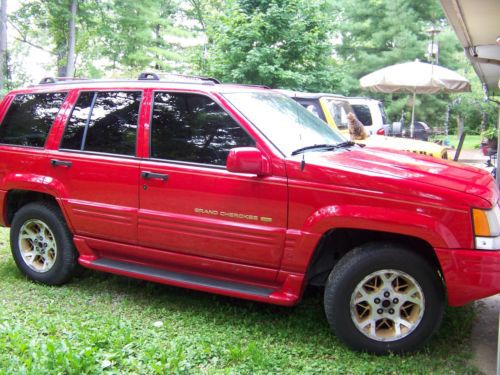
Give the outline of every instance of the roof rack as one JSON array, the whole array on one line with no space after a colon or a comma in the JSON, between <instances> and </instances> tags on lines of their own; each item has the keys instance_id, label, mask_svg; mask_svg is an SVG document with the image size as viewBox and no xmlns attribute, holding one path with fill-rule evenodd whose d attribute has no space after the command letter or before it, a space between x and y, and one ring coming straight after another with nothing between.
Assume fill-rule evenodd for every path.
<instances>
[{"instance_id":1,"label":"roof rack","mask_svg":"<svg viewBox=\"0 0 500 375\"><path fill-rule=\"evenodd\" d=\"M162 74L161 78L159 74L152 72L141 72L136 80L143 81L157 81L173 83L196 84L205 84L212 85L221 83L220 81L214 78L201 76L187 75L172 73ZM99 81L100 82L114 82L125 81L129 82L134 80L127 79L107 80L92 80L83 78L63 77L54 77L48 76L39 81L38 85L71 83Z\"/></svg>"},{"instance_id":2,"label":"roof rack","mask_svg":"<svg viewBox=\"0 0 500 375\"><path fill-rule=\"evenodd\" d=\"M202 76L191 75L187 75L175 73L166 73L161 75L167 79L171 77L175 79L179 79L180 78L184 80L193 81L205 81L212 82L215 84L220 84L221 82L215 78ZM139 74L138 80L161 80L159 75L155 73L149 72L143 72Z\"/></svg>"},{"instance_id":3,"label":"roof rack","mask_svg":"<svg viewBox=\"0 0 500 375\"><path fill-rule=\"evenodd\" d=\"M59 82L74 81L88 80L84 78L74 77L54 77L49 76L42 78L39 82L39 84L51 84Z\"/></svg>"}]
</instances>

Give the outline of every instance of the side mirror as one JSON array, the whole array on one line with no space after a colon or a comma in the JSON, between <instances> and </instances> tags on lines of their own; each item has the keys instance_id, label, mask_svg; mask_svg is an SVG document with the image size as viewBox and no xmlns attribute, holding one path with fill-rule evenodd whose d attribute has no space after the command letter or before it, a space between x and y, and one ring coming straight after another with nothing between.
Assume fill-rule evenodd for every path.
<instances>
[{"instance_id":1,"label":"side mirror","mask_svg":"<svg viewBox=\"0 0 500 375\"><path fill-rule=\"evenodd\" d=\"M253 147L240 147L231 149L229 152L226 163L226 168L229 172L254 174L260 177L271 175L271 169L269 161L262 153L261 151Z\"/></svg>"}]
</instances>

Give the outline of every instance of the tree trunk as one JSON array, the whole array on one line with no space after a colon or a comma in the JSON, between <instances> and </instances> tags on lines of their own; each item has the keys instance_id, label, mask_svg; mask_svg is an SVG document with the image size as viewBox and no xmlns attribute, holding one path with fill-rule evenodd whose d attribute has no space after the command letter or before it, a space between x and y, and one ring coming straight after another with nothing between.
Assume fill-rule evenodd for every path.
<instances>
[{"instance_id":1,"label":"tree trunk","mask_svg":"<svg viewBox=\"0 0 500 375\"><path fill-rule=\"evenodd\" d=\"M66 71L67 65L65 59L66 54L67 56L66 50L66 46L64 45L58 45L56 49L56 55L57 73L57 77L66 77Z\"/></svg>"},{"instance_id":2,"label":"tree trunk","mask_svg":"<svg viewBox=\"0 0 500 375\"><path fill-rule=\"evenodd\" d=\"M68 22L68 49L66 65L66 73L65 71L67 77L73 77L75 72L75 52L76 32L75 23L77 11L77 6L78 0L71 0L69 7L70 15Z\"/></svg>"},{"instance_id":3,"label":"tree trunk","mask_svg":"<svg viewBox=\"0 0 500 375\"><path fill-rule=\"evenodd\" d=\"M0 0L0 91L4 90L6 85L7 69L7 0Z\"/></svg>"}]
</instances>

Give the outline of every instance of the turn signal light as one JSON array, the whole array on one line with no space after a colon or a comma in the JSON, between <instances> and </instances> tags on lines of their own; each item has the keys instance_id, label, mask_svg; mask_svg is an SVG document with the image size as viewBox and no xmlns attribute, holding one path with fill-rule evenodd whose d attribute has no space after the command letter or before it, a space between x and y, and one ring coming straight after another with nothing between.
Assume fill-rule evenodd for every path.
<instances>
[{"instance_id":1,"label":"turn signal light","mask_svg":"<svg viewBox=\"0 0 500 375\"><path fill-rule=\"evenodd\" d=\"M473 220L474 230L476 236L480 236L489 237L491 234L486 211L478 209L473 209L472 212L473 216Z\"/></svg>"}]
</instances>

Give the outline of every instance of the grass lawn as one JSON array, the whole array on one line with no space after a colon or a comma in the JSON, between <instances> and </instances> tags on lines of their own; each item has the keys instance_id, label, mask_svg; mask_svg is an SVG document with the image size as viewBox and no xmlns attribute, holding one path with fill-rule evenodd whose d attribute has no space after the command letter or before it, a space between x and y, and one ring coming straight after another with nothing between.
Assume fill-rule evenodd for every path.
<instances>
[{"instance_id":1,"label":"grass lawn","mask_svg":"<svg viewBox=\"0 0 500 375\"><path fill-rule=\"evenodd\" d=\"M285 308L228 298L89 271L63 287L49 287L29 282L20 274L11 257L8 242L8 230L0 227L0 374L23 374L132 373L136 374L179 373L237 374L242 373L331 373L367 374L372 373L401 374L462 374L476 372L466 364L470 356L468 342L473 314L472 307L448 308L444 324L436 337L419 352L412 355L380 357L352 352L343 346L330 332L322 310L320 292L309 291L301 304L294 308Z\"/></svg>"},{"instance_id":2,"label":"grass lawn","mask_svg":"<svg viewBox=\"0 0 500 375\"><path fill-rule=\"evenodd\" d=\"M471 150L479 148L480 146L481 141L482 137L479 135L466 135L462 149L467 150ZM456 149L458 145L459 140L457 135L450 135L448 138L450 142L451 146L452 146ZM443 140L445 136L438 136L434 139L437 140Z\"/></svg>"}]
</instances>

